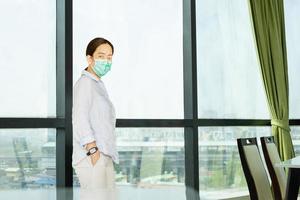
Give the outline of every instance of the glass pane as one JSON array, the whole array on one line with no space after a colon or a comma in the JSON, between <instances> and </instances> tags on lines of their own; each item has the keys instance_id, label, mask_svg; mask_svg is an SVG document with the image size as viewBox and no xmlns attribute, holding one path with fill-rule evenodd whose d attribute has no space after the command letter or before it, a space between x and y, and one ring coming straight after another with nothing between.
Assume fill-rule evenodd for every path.
<instances>
[{"instance_id":1,"label":"glass pane","mask_svg":"<svg viewBox=\"0 0 300 200\"><path fill-rule=\"evenodd\" d=\"M51 0L37 1L22 1L10 0L8 1L0 1L0 11L1 15L0 22L1 26L0 37L0 78L1 82L0 87L1 94L0 107L0 117L55 117L56 109L56 87L55 83L56 65L56 13L55 9L56 5L55 1Z\"/></svg>"},{"instance_id":2,"label":"glass pane","mask_svg":"<svg viewBox=\"0 0 300 200\"><path fill-rule=\"evenodd\" d=\"M110 72L102 78L108 90L109 95L116 108L116 112L117 118L183 118L183 75L182 52L182 0L153 0L149 1L133 0L122 1L116 0L105 1L91 0L89 2L76 0L74 4L74 85L81 73L81 72L87 65L85 54L86 47L89 41L96 37L103 37L108 39L114 44L115 50L112 67Z\"/></svg>"},{"instance_id":3,"label":"glass pane","mask_svg":"<svg viewBox=\"0 0 300 200\"><path fill-rule=\"evenodd\" d=\"M292 140L296 156L300 156L300 127L298 126L291 126L290 129L291 127L291 132Z\"/></svg>"},{"instance_id":4,"label":"glass pane","mask_svg":"<svg viewBox=\"0 0 300 200\"><path fill-rule=\"evenodd\" d=\"M286 32L287 50L289 78L289 85L290 93L289 91L290 99L289 97L290 103L290 118L295 118L300 119L300 111L298 107L300 100L300 96L299 89L300 81L299 76L300 70L299 65L300 67L300 49L299 44L300 40L299 36L300 30L300 23L295 23L295 19L300 19L300 1L289 0L285 0L285 18Z\"/></svg>"},{"instance_id":5,"label":"glass pane","mask_svg":"<svg viewBox=\"0 0 300 200\"><path fill-rule=\"evenodd\" d=\"M51 200L56 199L55 184L56 186L56 150L55 146L56 138L56 129L0 129L0 181L1 199L11 199L13 200L22 198L23 199L47 199Z\"/></svg>"},{"instance_id":6,"label":"glass pane","mask_svg":"<svg viewBox=\"0 0 300 200\"><path fill-rule=\"evenodd\" d=\"M255 42L254 42L247 0L199 0L197 3L197 52L198 74L198 112L200 118L269 118L267 104L262 81L260 74L259 64L256 52Z\"/></svg>"},{"instance_id":7,"label":"glass pane","mask_svg":"<svg viewBox=\"0 0 300 200\"><path fill-rule=\"evenodd\" d=\"M119 192L119 200L135 199L146 200L163 200L167 198L177 200L181 200L185 199L185 192L184 143L183 129L179 128L118 128L116 132L117 136L117 145L120 158L120 165L115 165L116 175L116 181ZM74 183L75 187L74 189L75 199L78 198L79 187L78 179L75 173Z\"/></svg>"},{"instance_id":8,"label":"glass pane","mask_svg":"<svg viewBox=\"0 0 300 200\"><path fill-rule=\"evenodd\" d=\"M259 144L259 137L267 136L271 135L271 131L270 127L201 127L199 130L199 157L200 191L201 198L208 199L229 199L248 195L248 191L246 182L242 168L238 151L236 138L257 137L258 142Z\"/></svg>"}]
</instances>

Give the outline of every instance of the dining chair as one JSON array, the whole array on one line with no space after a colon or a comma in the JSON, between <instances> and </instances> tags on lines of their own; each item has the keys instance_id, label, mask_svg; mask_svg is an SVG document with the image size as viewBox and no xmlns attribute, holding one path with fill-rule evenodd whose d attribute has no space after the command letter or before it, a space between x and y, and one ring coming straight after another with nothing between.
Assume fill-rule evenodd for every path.
<instances>
[{"instance_id":1,"label":"dining chair","mask_svg":"<svg viewBox=\"0 0 300 200\"><path fill-rule=\"evenodd\" d=\"M275 200L284 200L285 198L286 189L287 181L287 177L285 171L283 167L274 167L275 163L277 163L281 162L275 141L273 136L269 136L267 137L262 137L260 138L263 152L266 164L271 178L274 196Z\"/></svg>"},{"instance_id":2,"label":"dining chair","mask_svg":"<svg viewBox=\"0 0 300 200\"><path fill-rule=\"evenodd\" d=\"M258 147L256 138L238 138L237 141L238 149L242 166L244 172L250 195L251 200L272 200L273 197L267 173L260 155Z\"/></svg>"}]
</instances>

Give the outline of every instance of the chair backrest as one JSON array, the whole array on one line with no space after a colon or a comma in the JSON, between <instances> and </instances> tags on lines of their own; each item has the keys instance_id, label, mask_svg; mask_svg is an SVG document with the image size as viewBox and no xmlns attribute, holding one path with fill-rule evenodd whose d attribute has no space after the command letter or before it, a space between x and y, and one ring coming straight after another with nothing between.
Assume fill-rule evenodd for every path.
<instances>
[{"instance_id":1,"label":"chair backrest","mask_svg":"<svg viewBox=\"0 0 300 200\"><path fill-rule=\"evenodd\" d=\"M267 166L272 182L275 200L283 200L285 197L285 191L287 183L287 178L283 167L275 167L274 164L280 162L281 160L278 152L277 147L274 141L274 137L272 136L268 136L270 137L262 137L260 138L262 146L263 152Z\"/></svg>"},{"instance_id":2,"label":"chair backrest","mask_svg":"<svg viewBox=\"0 0 300 200\"><path fill-rule=\"evenodd\" d=\"M256 138L241 138L237 140L238 148L240 156L242 166L246 179L250 195L251 200L272 200L273 198L271 189L266 170L262 161L257 144Z\"/></svg>"}]
</instances>

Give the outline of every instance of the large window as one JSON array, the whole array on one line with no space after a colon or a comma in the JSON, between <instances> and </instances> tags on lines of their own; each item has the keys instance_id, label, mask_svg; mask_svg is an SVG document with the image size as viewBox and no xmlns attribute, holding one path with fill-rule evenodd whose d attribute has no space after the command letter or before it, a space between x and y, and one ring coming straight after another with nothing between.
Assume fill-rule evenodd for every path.
<instances>
[{"instance_id":1,"label":"large window","mask_svg":"<svg viewBox=\"0 0 300 200\"><path fill-rule=\"evenodd\" d=\"M296 156L300 156L300 127L298 126L291 126L290 129L291 127L291 131L292 141L293 143Z\"/></svg>"},{"instance_id":2,"label":"large window","mask_svg":"<svg viewBox=\"0 0 300 200\"><path fill-rule=\"evenodd\" d=\"M56 16L55 8L56 4L54 0L34 1L9 1L0 1L0 11L1 15L0 20L1 27L0 36L0 78L1 82L0 87L1 94L0 101L0 117L55 117L56 101L55 95L56 89L55 80L56 66L55 50L56 38Z\"/></svg>"},{"instance_id":3,"label":"large window","mask_svg":"<svg viewBox=\"0 0 300 200\"><path fill-rule=\"evenodd\" d=\"M120 165L115 165L117 186L120 200L134 199L153 200L168 199L182 200L195 198L192 190L196 189L199 181L201 199L214 199L244 196L248 194L235 139L243 137L258 137L271 135L270 118L263 86L251 23L248 0L194 0L190 1L178 0L128 0L124 1L110 0L76 0L10 1L0 1L0 22L2 26L0 37L0 199L44 199L53 200L72 199L71 191L75 192L73 200L79 199L79 182L76 173L72 174L71 159L72 134L71 129L72 88L87 65L85 52L88 42L95 37L104 37L111 41L115 47L112 69L103 79L111 99L115 107L118 120L116 131ZM298 70L300 63L298 42L300 27L294 20L299 18L300 3L293 0L285 0L285 17L289 71L290 103L290 118L297 119L300 115L297 105L300 103ZM291 131L296 154L300 155L300 130L298 126L292 126ZM198 120L193 110L194 106L198 107ZM56 185L64 189L56 191ZM195 96L199 101L194 105ZM194 117L184 120L184 116ZM191 73L197 68L197 74ZM196 87L198 96L194 95ZM196 20L193 15L196 10ZM193 64L197 59L197 66Z\"/></svg>"},{"instance_id":4,"label":"large window","mask_svg":"<svg viewBox=\"0 0 300 200\"><path fill-rule=\"evenodd\" d=\"M0 199L30 199L34 200L43 199L51 200L56 199L57 170L56 155L56 127L63 127L55 117L57 104L56 97L56 38L57 31L56 16L56 1L50 0L35 1L35 0L24 1L14 0L8 1L0 1L0 22L1 26L0 37L0 140ZM7 118L18 118L8 120Z\"/></svg>"},{"instance_id":5,"label":"large window","mask_svg":"<svg viewBox=\"0 0 300 200\"><path fill-rule=\"evenodd\" d=\"M198 112L200 118L227 118L268 119L269 117L266 99L260 72L259 62L256 53L256 49L251 24L247 0L199 0L197 3L197 56L198 78Z\"/></svg>"},{"instance_id":6,"label":"large window","mask_svg":"<svg viewBox=\"0 0 300 200\"><path fill-rule=\"evenodd\" d=\"M272 135L270 127L199 127L199 163L200 197L210 199L216 199L220 198L224 199L229 198L248 195L248 191L246 181L244 177L244 173L241 166L236 139L238 138L257 137L258 143L260 137Z\"/></svg>"},{"instance_id":7,"label":"large window","mask_svg":"<svg viewBox=\"0 0 300 200\"><path fill-rule=\"evenodd\" d=\"M270 119L266 98L264 90L256 48L248 2L247 0L212 0L208 1L204 0L196 1L197 37L197 62L198 94L198 112L199 118L210 118L212 122L216 119L224 119L223 126L217 127L199 127L199 169L200 197L209 199L230 198L248 195L247 186L241 166L236 140L237 138L252 137L259 137L272 135L270 127L255 127L250 121L248 126L236 126L232 127L228 126L226 119Z\"/></svg>"},{"instance_id":8,"label":"large window","mask_svg":"<svg viewBox=\"0 0 300 200\"><path fill-rule=\"evenodd\" d=\"M0 181L1 199L18 199L21 195L23 199L29 199L33 197L36 199L36 195L43 198L48 197L48 199L55 199L56 175L56 133L55 129L0 129ZM31 192L28 192L29 188Z\"/></svg>"},{"instance_id":9,"label":"large window","mask_svg":"<svg viewBox=\"0 0 300 200\"><path fill-rule=\"evenodd\" d=\"M92 0L87 3L84 1L74 1L74 84L79 77L81 72L87 65L85 55L85 50L87 45L90 40L96 37L104 37L110 40L115 46L115 53L111 71L103 77L105 83L109 94L117 110L116 114L118 118L183 118L183 84L182 49L182 0L159 0L147 1L135 0L119 1L115 0L105 1Z\"/></svg>"},{"instance_id":10,"label":"large window","mask_svg":"<svg viewBox=\"0 0 300 200\"><path fill-rule=\"evenodd\" d=\"M299 107L300 99L300 94L299 89L300 81L299 76L300 70L299 65L300 67L300 49L299 45L298 45L300 41L299 37L300 29L300 24L295 22L295 19L300 19L300 2L292 0L284 0L285 6L285 20L286 30L287 52L288 61L289 79L289 86L290 92L289 90L290 110L290 118L295 119L300 118L300 111Z\"/></svg>"},{"instance_id":11,"label":"large window","mask_svg":"<svg viewBox=\"0 0 300 200\"><path fill-rule=\"evenodd\" d=\"M117 136L117 145L120 158L120 164L115 166L116 174L116 182L118 187L120 200L131 199L137 199L137 193L140 199L148 200L155 199L164 199L168 198L176 200L181 200L185 199L185 187L184 146L183 128L118 128L116 132ZM78 179L75 174L74 185L79 187Z\"/></svg>"},{"instance_id":12,"label":"large window","mask_svg":"<svg viewBox=\"0 0 300 200\"><path fill-rule=\"evenodd\" d=\"M117 182L122 183L129 183L147 186L163 184L173 186L184 186L184 150L183 129L179 128L119 128L117 131L117 144L120 157L120 165L116 173L120 175Z\"/></svg>"}]
</instances>

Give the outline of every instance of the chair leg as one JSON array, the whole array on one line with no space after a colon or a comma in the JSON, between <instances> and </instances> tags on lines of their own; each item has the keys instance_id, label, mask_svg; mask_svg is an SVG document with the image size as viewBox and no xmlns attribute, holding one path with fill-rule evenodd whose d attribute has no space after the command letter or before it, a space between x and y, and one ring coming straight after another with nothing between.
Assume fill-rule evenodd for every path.
<instances>
[{"instance_id":1,"label":"chair leg","mask_svg":"<svg viewBox=\"0 0 300 200\"><path fill-rule=\"evenodd\" d=\"M287 186L286 191L286 195L285 199L288 200L296 200L298 195L299 188L300 182L300 168L290 168L288 174Z\"/></svg>"}]
</instances>

